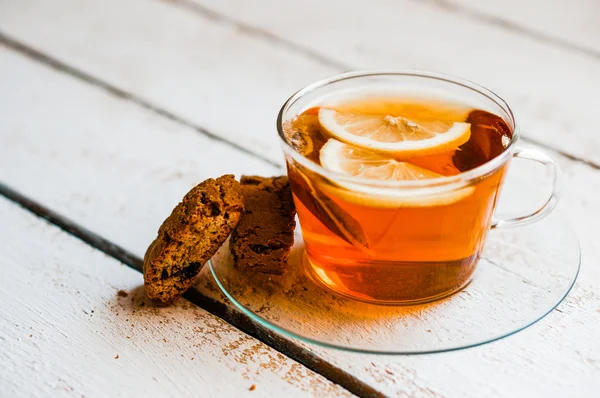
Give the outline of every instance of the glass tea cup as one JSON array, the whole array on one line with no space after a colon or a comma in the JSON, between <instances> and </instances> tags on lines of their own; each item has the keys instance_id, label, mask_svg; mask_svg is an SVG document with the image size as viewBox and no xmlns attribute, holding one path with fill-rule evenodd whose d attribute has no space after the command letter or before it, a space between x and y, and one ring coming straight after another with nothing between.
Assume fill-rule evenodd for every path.
<instances>
[{"instance_id":1,"label":"glass tea cup","mask_svg":"<svg viewBox=\"0 0 600 398\"><path fill-rule=\"evenodd\" d=\"M440 299L460 290L471 281L490 229L524 225L540 219L550 213L557 201L556 164L548 155L536 149L518 147L519 127L508 104L489 90L468 81L435 73L411 71L369 71L347 73L314 83L294 94L282 107L277 122L306 251L306 262L311 276L336 292L354 299L383 304L416 304ZM376 93L405 98L418 104L421 99L442 99L448 103L457 103L500 117L510 131L502 140L501 153L478 166L458 174L425 179L397 181L369 179L327 170L318 163L318 150L315 158L307 157L290 135L290 123L307 110L336 103L366 93ZM536 161L551 169L555 188L543 205L528 215L510 219L498 219L493 215L510 161L515 157ZM482 150L470 152L468 144L458 149L459 157L454 156L449 159L467 162Z\"/></svg>"}]
</instances>

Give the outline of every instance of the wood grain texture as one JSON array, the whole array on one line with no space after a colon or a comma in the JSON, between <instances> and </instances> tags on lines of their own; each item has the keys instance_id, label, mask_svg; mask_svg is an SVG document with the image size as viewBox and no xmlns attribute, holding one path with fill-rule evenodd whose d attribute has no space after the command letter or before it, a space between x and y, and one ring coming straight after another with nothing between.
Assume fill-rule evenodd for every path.
<instances>
[{"instance_id":1,"label":"wood grain texture","mask_svg":"<svg viewBox=\"0 0 600 398\"><path fill-rule=\"evenodd\" d=\"M600 59L600 3L595 0L554 0L550 2L542 0L531 0L524 2L517 0L429 0L432 5L449 11L469 15L474 19L478 19L485 23L492 23L510 30L515 30L522 34L529 35L538 39L564 48L571 51L582 53L594 58Z\"/></svg>"},{"instance_id":2,"label":"wood grain texture","mask_svg":"<svg viewBox=\"0 0 600 398\"><path fill-rule=\"evenodd\" d=\"M0 307L0 397L76 397L125 396L180 397L266 396L279 397L283 392L292 396L350 396L347 392L199 308L183 300L169 308L155 308L145 296L141 274L104 255L6 200L0 197L0 237L2 252L0 259Z\"/></svg>"},{"instance_id":3,"label":"wood grain texture","mask_svg":"<svg viewBox=\"0 0 600 398\"><path fill-rule=\"evenodd\" d=\"M510 103L521 120L523 136L600 165L600 141L589 126L594 124L595 103L591 100L600 88L600 60L566 50L500 27L475 21L470 17L434 7L429 3L407 0L357 0L350 6L343 0L311 0L299 2L270 2L266 0L243 1L237 0L176 0L175 3L187 4L191 2L200 5L199 16L211 10L234 20L257 27L311 53L316 53L343 64L349 69L370 68L405 68L430 70L447 73L466 78L490 88Z\"/></svg>"},{"instance_id":4,"label":"wood grain texture","mask_svg":"<svg viewBox=\"0 0 600 398\"><path fill-rule=\"evenodd\" d=\"M196 133L73 79L66 75L30 61L10 51L2 51L0 68L10 90L0 91L0 103L6 112L0 123L0 179L141 256L162 220L185 191L204 176L227 172L269 174L276 172L271 167L224 149L220 143L205 144L206 139ZM593 223L600 213L597 202L592 199L600 192L599 171L579 162L561 158L569 183L561 208L571 220L582 238L584 264L580 281L567 301L545 321L505 341L464 351L431 356L389 357L351 354L311 347L312 351L390 396L496 396L564 394L575 391L583 397L598 387L600 348L593 337L598 333L600 300L594 289L600 279L600 272L593 264L600 251ZM538 174L524 174L537 187L539 180ZM78 109L74 115L64 110ZM61 101L56 101L56 93L60 93ZM206 169L206 159L213 169Z\"/></svg>"}]
</instances>

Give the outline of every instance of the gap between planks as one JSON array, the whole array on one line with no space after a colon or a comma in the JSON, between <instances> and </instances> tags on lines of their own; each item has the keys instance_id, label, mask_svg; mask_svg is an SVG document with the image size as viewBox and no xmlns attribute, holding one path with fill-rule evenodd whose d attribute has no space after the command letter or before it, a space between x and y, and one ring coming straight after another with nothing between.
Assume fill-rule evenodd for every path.
<instances>
[{"instance_id":1,"label":"gap between planks","mask_svg":"<svg viewBox=\"0 0 600 398\"><path fill-rule=\"evenodd\" d=\"M204 295L192 287L182 297L201 308L218 317L245 333L251 336L293 360L298 362L315 372L359 397L385 397L385 395L341 369L333 365L299 345L288 340L251 320L248 316L214 299ZM0 195L83 241L85 243L136 270L142 272L143 260L127 250L80 225L0 182Z\"/></svg>"},{"instance_id":2,"label":"gap between planks","mask_svg":"<svg viewBox=\"0 0 600 398\"><path fill-rule=\"evenodd\" d=\"M500 28L510 32L517 33L542 43L551 45L564 50L580 54L591 58L600 61L600 51L584 46L579 45L570 41L547 35L541 32L529 28L501 17L496 16L461 5L449 0L409 0L419 4L425 4L445 12L459 15L481 24Z\"/></svg>"},{"instance_id":3,"label":"gap between planks","mask_svg":"<svg viewBox=\"0 0 600 398\"><path fill-rule=\"evenodd\" d=\"M223 24L229 25L253 37L278 45L326 66L330 66L345 71L349 71L356 68L324 55L307 47L300 45L259 27L240 21L230 16L211 9L198 3L187 0L170 0L170 4L176 5L193 13L205 19Z\"/></svg>"},{"instance_id":4,"label":"gap between planks","mask_svg":"<svg viewBox=\"0 0 600 398\"><path fill-rule=\"evenodd\" d=\"M263 161L279 169L283 169L282 165L233 141L228 140L169 111L161 108L133 94L67 64L25 44L20 42L0 31L0 44L5 46L25 56L30 59L43 64L91 85L102 89L115 96L124 100L129 101L145 109L191 129L211 139L228 145L240 151Z\"/></svg>"}]
</instances>

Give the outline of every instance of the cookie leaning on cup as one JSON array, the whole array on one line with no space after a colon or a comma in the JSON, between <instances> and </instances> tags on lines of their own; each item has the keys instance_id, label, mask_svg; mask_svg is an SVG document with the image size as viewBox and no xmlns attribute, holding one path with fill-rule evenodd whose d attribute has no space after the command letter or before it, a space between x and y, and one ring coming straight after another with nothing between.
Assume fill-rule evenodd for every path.
<instances>
[{"instance_id":1,"label":"cookie leaning on cup","mask_svg":"<svg viewBox=\"0 0 600 398\"><path fill-rule=\"evenodd\" d=\"M180 297L191 285L203 266L223 244L238 224L244 212L244 203L240 185L232 175L225 175L216 179L208 179L192 189L175 208L159 229L157 237L148 248L144 258L144 282L148 296L159 305L168 305Z\"/></svg>"}]
</instances>

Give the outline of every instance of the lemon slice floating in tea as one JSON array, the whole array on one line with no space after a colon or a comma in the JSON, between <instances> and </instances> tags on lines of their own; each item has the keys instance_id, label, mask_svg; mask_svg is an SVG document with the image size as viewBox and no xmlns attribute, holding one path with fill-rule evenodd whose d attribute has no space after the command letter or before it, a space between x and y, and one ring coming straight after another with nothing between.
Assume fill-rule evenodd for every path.
<instances>
[{"instance_id":1,"label":"lemon slice floating in tea","mask_svg":"<svg viewBox=\"0 0 600 398\"><path fill-rule=\"evenodd\" d=\"M370 150L346 144L334 139L329 139L320 152L320 161L322 166L331 171L346 175L382 181L400 181L429 179L443 177L443 175L424 168L383 155ZM425 207L445 205L457 202L469 196L474 192L475 188L470 186L450 191L441 192L427 188L423 190L380 187L344 182L339 182L339 187L328 186L324 187L327 192L346 201L368 206L385 208L394 207Z\"/></svg>"},{"instance_id":2,"label":"lemon slice floating in tea","mask_svg":"<svg viewBox=\"0 0 600 398\"><path fill-rule=\"evenodd\" d=\"M407 158L415 156L423 156L445 152L456 148L469 140L470 134L470 123L434 120L424 120L414 121L401 116L372 113L364 113L338 110L322 107L319 112L318 116L320 124L334 137L344 142L375 151L390 154L397 158Z\"/></svg>"}]
</instances>

